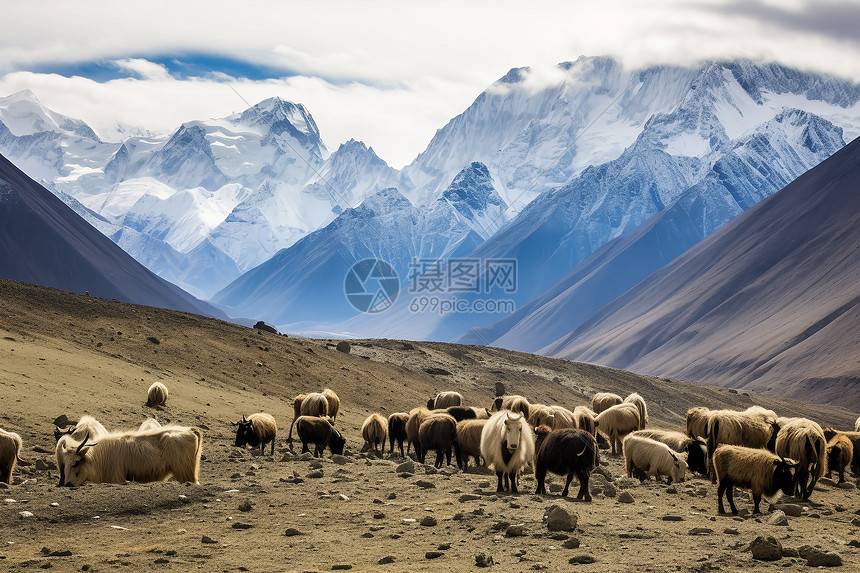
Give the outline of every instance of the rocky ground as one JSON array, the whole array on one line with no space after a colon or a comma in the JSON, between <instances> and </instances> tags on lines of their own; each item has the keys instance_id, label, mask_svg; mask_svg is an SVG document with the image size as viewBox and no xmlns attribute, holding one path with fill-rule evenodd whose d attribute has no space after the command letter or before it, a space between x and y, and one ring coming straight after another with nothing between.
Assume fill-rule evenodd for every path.
<instances>
[{"instance_id":1,"label":"rocky ground","mask_svg":"<svg viewBox=\"0 0 860 573\"><path fill-rule=\"evenodd\" d=\"M496 381L539 402L573 406L585 403L595 391L638 392L648 400L653 427L680 428L685 410L692 405L743 408L755 401L784 415L801 415L847 429L857 415L832 406L814 405L705 387L495 349L389 341L353 341L349 353L337 352L335 341L294 339L190 315L115 303L0 280L0 428L21 433L29 466L17 468L12 485L0 490L0 570L118 571L384 571L489 570L683 571L803 569L811 565L834 565L845 571L860 570L860 494L853 479L841 487L825 479L808 502L787 498L761 516L750 516L751 501L740 495L741 517L716 515L716 488L700 476L674 486L625 478L622 458L604 455L590 486L595 501L584 503L558 497L563 480L555 476L548 496L534 496L534 477L523 475L520 495L496 494L496 477L481 469L464 473L453 467L433 468L403 458L362 454L358 427L370 412L390 413L418 406L439 389L460 389L469 404L489 404ZM88 484L76 489L56 488L52 429L57 416L76 417L92 414L110 429L132 428L146 417L200 427L205 435L199 484ZM337 424L349 441L346 455L314 459L292 452L284 439L292 417L290 399L299 392L335 388L344 403ZM281 431L273 456L233 447L231 422L258 410L276 416ZM144 407L146 387L160 379L172 391L166 407Z\"/></svg>"}]
</instances>

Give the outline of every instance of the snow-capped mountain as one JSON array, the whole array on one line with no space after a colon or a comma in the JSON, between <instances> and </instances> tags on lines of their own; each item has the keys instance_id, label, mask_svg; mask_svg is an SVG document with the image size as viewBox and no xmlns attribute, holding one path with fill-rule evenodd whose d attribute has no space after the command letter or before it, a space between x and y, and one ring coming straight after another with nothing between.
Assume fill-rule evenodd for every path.
<instances>
[{"instance_id":1,"label":"snow-capped mountain","mask_svg":"<svg viewBox=\"0 0 860 573\"><path fill-rule=\"evenodd\" d=\"M391 265L405 289L412 266L442 258L463 256L483 241L483 236L506 205L493 187L486 166L476 162L461 171L450 185L433 204L426 207L415 206L395 188L384 189L367 198L357 208L345 210L328 226L307 236L263 264L246 273L215 296L212 300L236 316L253 317L264 316L266 320L278 325L302 323L333 323L345 320L358 312L344 296L344 280L353 264L366 259L378 259Z\"/></svg>"},{"instance_id":2,"label":"snow-capped mountain","mask_svg":"<svg viewBox=\"0 0 860 573\"><path fill-rule=\"evenodd\" d=\"M860 139L856 139L841 150L737 218L613 301L545 350L549 354L657 375L841 405L856 409L860 406L857 382L860 375L860 256L860 194L856 191L860 172Z\"/></svg>"},{"instance_id":3,"label":"snow-capped mountain","mask_svg":"<svg viewBox=\"0 0 860 573\"><path fill-rule=\"evenodd\" d=\"M600 309L746 210L783 187L843 147L842 129L815 115L800 110L786 110L734 144L733 149L719 159L701 182L689 188L671 205L645 224L603 246L555 285L512 314L493 324L467 332L460 342L486 344L536 352L568 334Z\"/></svg>"},{"instance_id":4,"label":"snow-capped mountain","mask_svg":"<svg viewBox=\"0 0 860 573\"><path fill-rule=\"evenodd\" d=\"M0 276L69 291L139 304L173 309L226 318L222 312L211 305L196 299L183 290L155 275L79 216L56 196L22 172L0 154Z\"/></svg>"},{"instance_id":5,"label":"snow-capped mountain","mask_svg":"<svg viewBox=\"0 0 860 573\"><path fill-rule=\"evenodd\" d=\"M473 161L485 163L493 175L498 192L511 207L509 218L540 193L561 185L590 165L598 165L618 157L637 137L646 121L655 114L675 108L696 75L696 70L668 67L656 67L643 70L628 70L612 58L582 57L573 62L566 62L548 70L514 68L483 92L470 107L437 132L425 151L403 170L409 197L417 204L432 202L462 168Z\"/></svg>"}]
</instances>

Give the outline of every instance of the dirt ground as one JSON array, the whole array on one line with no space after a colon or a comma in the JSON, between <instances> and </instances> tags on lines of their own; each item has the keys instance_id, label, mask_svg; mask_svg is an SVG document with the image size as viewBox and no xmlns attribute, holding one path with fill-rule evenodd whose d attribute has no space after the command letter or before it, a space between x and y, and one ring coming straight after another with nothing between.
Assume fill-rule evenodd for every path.
<instances>
[{"instance_id":1,"label":"dirt ground","mask_svg":"<svg viewBox=\"0 0 860 573\"><path fill-rule=\"evenodd\" d=\"M481 469L464 473L453 467L434 468L395 457L361 454L359 426L371 411L386 415L421 405L438 390L458 389L470 405L490 405L496 381L536 402L574 406L587 403L596 391L639 392L648 401L651 426L681 429L685 410L691 406L743 408L755 402L788 416L801 415L838 428L850 428L857 414L837 408L746 394L490 348L392 341L352 341L350 353L337 352L334 341L298 339L195 316L76 295L0 280L0 428L21 434L28 466L16 468L11 487L0 489L0 570L117 571L397 571L478 570L478 562L497 570L657 571L778 570L806 568L808 547L838 553L842 571L860 571L860 494L853 479L844 487L825 479L807 502L784 498L787 525L776 525L779 514L745 515L753 504L739 495L742 517L717 516L715 486L699 476L673 486L625 478L622 458L602 454L603 465L592 477L593 503L559 498L561 477L553 477L548 496L534 496L534 477L523 475L520 495L496 494L496 477ZM54 421L63 414L74 420L89 413L112 430L136 427L145 417L202 428L204 440L199 484L162 483L86 484L79 488L58 488L54 454ZM343 401L337 425L348 441L346 454L317 460L291 452L286 441L295 393L333 388ZM274 414L280 428L274 456L233 447L233 421L259 410ZM782 546L785 557L773 562L754 560L749 546L757 536L773 536ZM573 531L549 531L544 516L555 505L577 518ZM163 408L145 407L146 389L156 379L166 383L171 395Z\"/></svg>"}]
</instances>

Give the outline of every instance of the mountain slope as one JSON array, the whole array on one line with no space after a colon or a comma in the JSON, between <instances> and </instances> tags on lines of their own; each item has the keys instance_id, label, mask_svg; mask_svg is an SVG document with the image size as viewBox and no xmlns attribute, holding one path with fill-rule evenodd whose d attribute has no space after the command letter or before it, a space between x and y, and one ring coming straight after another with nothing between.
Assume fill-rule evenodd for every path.
<instances>
[{"instance_id":1,"label":"mountain slope","mask_svg":"<svg viewBox=\"0 0 860 573\"><path fill-rule=\"evenodd\" d=\"M812 114L797 110L786 110L736 143L732 150L718 160L702 182L689 188L671 205L650 221L599 249L554 286L499 322L467 332L459 342L488 344L528 351L537 351L578 327L583 321L748 208L775 192L843 147L842 129Z\"/></svg>"},{"instance_id":2,"label":"mountain slope","mask_svg":"<svg viewBox=\"0 0 860 573\"><path fill-rule=\"evenodd\" d=\"M52 287L79 293L88 292L93 296L214 316L224 317L222 313L210 305L196 299L150 272L75 213L58 198L29 178L4 157L0 155L0 271L3 277Z\"/></svg>"},{"instance_id":3,"label":"mountain slope","mask_svg":"<svg viewBox=\"0 0 860 573\"><path fill-rule=\"evenodd\" d=\"M776 392L780 394L860 408L860 395L856 391L860 375L860 200L856 185L860 177L860 138L682 255L599 312L574 331L543 350L550 355L578 359L655 374L732 387Z\"/></svg>"}]
</instances>

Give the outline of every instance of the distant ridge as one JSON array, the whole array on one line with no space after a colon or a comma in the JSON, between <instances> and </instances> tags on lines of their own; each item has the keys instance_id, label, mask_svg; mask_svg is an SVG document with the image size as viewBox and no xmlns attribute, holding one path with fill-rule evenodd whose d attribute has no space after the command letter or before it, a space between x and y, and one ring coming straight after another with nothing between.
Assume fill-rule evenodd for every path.
<instances>
[{"instance_id":1,"label":"distant ridge","mask_svg":"<svg viewBox=\"0 0 860 573\"><path fill-rule=\"evenodd\" d=\"M573 332L542 350L548 355L586 361L655 375L757 391L769 391L790 397L860 409L860 247L860 139L856 139L840 151L748 211L598 312Z\"/></svg>"},{"instance_id":2,"label":"distant ridge","mask_svg":"<svg viewBox=\"0 0 860 573\"><path fill-rule=\"evenodd\" d=\"M138 304L185 311L220 318L227 318L223 313L211 305L193 297L178 287L158 277L140 264L118 246L90 225L57 197L27 176L0 154L0 277L57 288L72 292Z\"/></svg>"}]
</instances>

